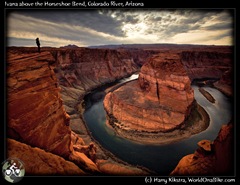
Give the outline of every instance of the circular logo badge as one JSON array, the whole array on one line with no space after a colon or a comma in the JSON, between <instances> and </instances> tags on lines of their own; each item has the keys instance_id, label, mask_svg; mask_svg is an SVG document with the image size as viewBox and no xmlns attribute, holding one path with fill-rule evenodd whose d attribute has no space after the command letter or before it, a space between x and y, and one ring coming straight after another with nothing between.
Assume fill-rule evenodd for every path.
<instances>
[{"instance_id":1,"label":"circular logo badge","mask_svg":"<svg viewBox=\"0 0 240 185\"><path fill-rule=\"evenodd\" d=\"M5 180L11 183L15 183L20 181L24 176L25 174L25 170L24 165L22 161L16 158L10 158L6 160L2 163L2 174Z\"/></svg>"}]
</instances>

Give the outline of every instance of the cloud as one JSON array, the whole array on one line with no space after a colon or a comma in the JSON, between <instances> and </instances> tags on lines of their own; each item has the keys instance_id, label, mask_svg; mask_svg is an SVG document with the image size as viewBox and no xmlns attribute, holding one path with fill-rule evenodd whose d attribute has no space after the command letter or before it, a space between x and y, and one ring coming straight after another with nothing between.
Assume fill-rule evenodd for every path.
<instances>
[{"instance_id":1,"label":"cloud","mask_svg":"<svg viewBox=\"0 0 240 185\"><path fill-rule=\"evenodd\" d=\"M206 9L202 10L194 9L153 9L155 10L122 9L112 10L108 9L96 10L36 10L32 11L22 10L18 10L14 11L7 16L8 24L8 37L11 37L11 44L14 44L14 38L18 39L17 43L20 43L21 39L28 39L29 43L29 37L35 38L37 35L40 39L47 44L55 44L54 47L70 44L75 44L81 46L113 44L142 43L161 43L165 42L176 43L203 44L213 42L210 44L229 44L232 36L233 28L233 10L216 10Z\"/></svg>"},{"instance_id":2,"label":"cloud","mask_svg":"<svg viewBox=\"0 0 240 185\"><path fill-rule=\"evenodd\" d=\"M209 30L225 30L233 27L233 24L230 22L218 22L220 23L216 23L205 27L202 29Z\"/></svg>"},{"instance_id":3,"label":"cloud","mask_svg":"<svg viewBox=\"0 0 240 185\"><path fill-rule=\"evenodd\" d=\"M200 44L204 45L205 44L212 45L213 43L216 45L222 45L222 41L223 42L227 45L231 45L233 44L233 40L231 34L223 30L217 31L218 32L214 31L204 30L206 31L201 30L198 30L187 33L180 33L174 36L173 39L174 40L179 43L186 44ZM171 42L170 40L169 42Z\"/></svg>"},{"instance_id":4,"label":"cloud","mask_svg":"<svg viewBox=\"0 0 240 185\"><path fill-rule=\"evenodd\" d=\"M74 43L82 46L86 46L89 44L104 44L104 40L106 39L114 41L118 38L117 36L108 34L109 33L100 32L96 30L74 24L64 23L60 24L56 22L45 20L41 20L31 17L23 15L18 14L14 14L10 16L8 22L9 22L8 33L10 37L22 38L26 38L33 37L31 38L39 37L43 40L49 41L54 40L58 43L57 46L60 44L67 44Z\"/></svg>"},{"instance_id":5,"label":"cloud","mask_svg":"<svg viewBox=\"0 0 240 185\"><path fill-rule=\"evenodd\" d=\"M123 36L120 28L122 23L119 21L111 17L111 14L102 13L98 10L46 10L42 10L38 11L34 10L35 11L17 11L17 13L25 16L35 18L35 19L45 21L52 22L60 24L69 24L69 25L85 27L91 29L101 32L107 33L112 35Z\"/></svg>"}]
</instances>

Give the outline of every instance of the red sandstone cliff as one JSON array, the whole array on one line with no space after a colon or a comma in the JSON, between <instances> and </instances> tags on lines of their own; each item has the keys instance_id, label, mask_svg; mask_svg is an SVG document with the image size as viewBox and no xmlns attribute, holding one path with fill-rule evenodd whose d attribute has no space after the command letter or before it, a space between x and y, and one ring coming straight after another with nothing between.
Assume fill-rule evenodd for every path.
<instances>
[{"instance_id":1,"label":"red sandstone cliff","mask_svg":"<svg viewBox=\"0 0 240 185\"><path fill-rule=\"evenodd\" d=\"M202 176L209 175L233 175L234 169L234 143L233 124L231 121L228 125L223 125L217 137L214 141L203 140L198 143L199 147L194 154L190 154L186 156L181 159L176 167L171 173L170 175L175 176L181 175L190 176L194 176L198 175Z\"/></svg>"},{"instance_id":2,"label":"red sandstone cliff","mask_svg":"<svg viewBox=\"0 0 240 185\"><path fill-rule=\"evenodd\" d=\"M220 78L223 71L225 71L229 69L232 65L233 57L232 52L231 50L221 51L209 51L205 50L207 51L183 51L181 54L181 59L182 63L186 66L188 73L191 79L194 78L210 78L208 77L216 78Z\"/></svg>"},{"instance_id":3,"label":"red sandstone cliff","mask_svg":"<svg viewBox=\"0 0 240 185\"><path fill-rule=\"evenodd\" d=\"M170 53L165 53L151 59L142 67L140 72L138 81L141 89L145 92L145 96L146 98L155 102L159 102L163 107L169 107L173 111L179 112L185 114L188 106L192 104L194 97L193 91L191 87L191 82L183 66L180 61L179 55Z\"/></svg>"},{"instance_id":4,"label":"red sandstone cliff","mask_svg":"<svg viewBox=\"0 0 240 185\"><path fill-rule=\"evenodd\" d=\"M224 72L221 77L220 80L214 83L214 86L222 92L228 96L233 96L233 91L234 93L233 87L234 83L233 78L234 80L233 68L230 68L230 69Z\"/></svg>"},{"instance_id":5,"label":"red sandstone cliff","mask_svg":"<svg viewBox=\"0 0 240 185\"><path fill-rule=\"evenodd\" d=\"M62 101L59 92L60 90L57 84L57 81L53 71L53 67L51 65L55 60L49 52L43 52L40 54L36 53L28 54L8 54L7 58L8 62L7 69L7 83L8 97L7 101L8 117L8 136L12 138L33 146L37 146L53 153L66 157L70 154L72 149L70 148L71 142L71 131L68 125L69 123L69 118L62 106Z\"/></svg>"},{"instance_id":6,"label":"red sandstone cliff","mask_svg":"<svg viewBox=\"0 0 240 185\"><path fill-rule=\"evenodd\" d=\"M82 89L86 91L90 90L105 83L111 82L124 77L130 75L139 70L138 66L135 62L133 57L129 53L124 50L95 49L82 48L81 49L67 50L59 50L52 52L58 64L56 71L59 76L60 84L67 87L73 87L77 88Z\"/></svg>"},{"instance_id":7,"label":"red sandstone cliff","mask_svg":"<svg viewBox=\"0 0 240 185\"><path fill-rule=\"evenodd\" d=\"M27 159L23 161L26 165L29 174L37 174L37 167L34 169L27 167L32 165L30 159L35 155L41 156L49 159L49 163L50 163L58 158L67 165L62 166L63 171L54 171L58 166L53 166L52 170L49 174L57 173L62 174L68 174L71 172L75 174L95 173L99 171L95 163L87 156L87 152L81 152L73 150L76 143L72 143L72 134L69 125L70 118L66 113L62 105L62 100L60 97L60 90L53 70L55 61L50 52L41 52L41 54L27 51L25 52L17 49L8 50L7 61L7 108L8 112L7 121L7 137L10 138L8 148L8 157L15 157ZM67 172L69 166L67 166L69 160L73 162L77 165L71 171ZM77 144L79 146L84 147L85 143ZM16 144L18 141L27 145ZM31 147L36 147L41 149L31 149ZM39 160L37 164L41 166L41 162ZM45 173L45 170L38 172L41 173Z\"/></svg>"},{"instance_id":8,"label":"red sandstone cliff","mask_svg":"<svg viewBox=\"0 0 240 185\"><path fill-rule=\"evenodd\" d=\"M208 78L223 79L227 79L229 80L223 82L223 80L218 83L219 88L224 89L227 93L225 94L232 95L231 86L230 88L229 84L233 84L233 76L231 72L229 71L232 71L233 63L233 52L231 47L224 47L215 50L211 50L189 51L185 51L181 52L181 60L184 65L191 80L195 79ZM229 87L222 88L221 87L225 86L226 85Z\"/></svg>"},{"instance_id":9,"label":"red sandstone cliff","mask_svg":"<svg viewBox=\"0 0 240 185\"><path fill-rule=\"evenodd\" d=\"M52 154L54 153L46 152L45 150L35 147L31 147L31 146L15 140L11 139L7 139L7 156L14 158L20 159L24 162L24 166L26 173L26 175L37 175L35 176L44 175L87 175L87 173L80 169L77 165L70 161L66 160L58 155Z\"/></svg>"}]
</instances>

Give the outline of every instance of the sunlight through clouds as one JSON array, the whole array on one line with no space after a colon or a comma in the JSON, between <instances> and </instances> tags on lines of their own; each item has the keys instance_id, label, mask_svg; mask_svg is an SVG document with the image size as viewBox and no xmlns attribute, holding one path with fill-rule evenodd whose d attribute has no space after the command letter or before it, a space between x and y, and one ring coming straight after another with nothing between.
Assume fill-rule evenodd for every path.
<instances>
[{"instance_id":1,"label":"sunlight through clouds","mask_svg":"<svg viewBox=\"0 0 240 185\"><path fill-rule=\"evenodd\" d=\"M187 44L195 44L204 45L204 44L208 45L212 45L213 42L216 45L222 45L222 43L225 43L225 45L233 45L233 40L231 36L222 37L218 39L214 38L216 37L216 31L201 31L199 30L200 31L195 31L188 33L181 33L176 35L170 40L169 41L167 40L165 41L171 43L172 39L173 40L178 43ZM218 32L217 34L219 35L224 34L223 31L217 31Z\"/></svg>"},{"instance_id":2,"label":"sunlight through clouds","mask_svg":"<svg viewBox=\"0 0 240 185\"><path fill-rule=\"evenodd\" d=\"M87 10L64 11L44 10L46 11L37 10L31 11L17 10L8 14L7 19L7 36L9 39L8 45L21 45L34 46L35 44L32 40L39 36L43 44L46 43L46 46L58 47L70 44L81 46L116 44L166 43L187 44L227 45L233 45L233 27L234 23L233 16L233 10L210 10L181 9L171 10L120 10L110 10L105 9L101 10Z\"/></svg>"}]
</instances>

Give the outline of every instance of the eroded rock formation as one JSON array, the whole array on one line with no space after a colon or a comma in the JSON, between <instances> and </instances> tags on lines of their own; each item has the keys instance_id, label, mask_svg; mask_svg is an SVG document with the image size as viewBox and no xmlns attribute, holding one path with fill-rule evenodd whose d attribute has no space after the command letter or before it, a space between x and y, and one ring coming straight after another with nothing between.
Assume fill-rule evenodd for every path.
<instances>
[{"instance_id":1,"label":"eroded rock formation","mask_svg":"<svg viewBox=\"0 0 240 185\"><path fill-rule=\"evenodd\" d=\"M224 72L221 77L220 80L214 83L214 87L215 87L225 94L226 95L230 97L234 96L233 95L234 89L234 81L233 68L230 68L230 69Z\"/></svg>"},{"instance_id":2,"label":"eroded rock formation","mask_svg":"<svg viewBox=\"0 0 240 185\"><path fill-rule=\"evenodd\" d=\"M212 47L212 48L193 51L185 51L181 52L181 60L184 65L189 76L191 80L198 79L210 78L218 80L212 85L218 89L228 96L233 96L233 84L234 80L233 71L233 60L234 62L233 53L233 48L231 47L219 47L221 48L216 47L216 48Z\"/></svg>"},{"instance_id":3,"label":"eroded rock formation","mask_svg":"<svg viewBox=\"0 0 240 185\"><path fill-rule=\"evenodd\" d=\"M139 68L136 62L142 63L139 61L146 59L150 54L147 53L141 58L134 55L134 52L130 53L125 50L94 49L82 48L81 49L69 50L58 50L52 52L58 64L56 71L60 80L60 84L66 87L74 87L74 88L86 91L91 90L105 83L108 83L122 78L130 75L139 70Z\"/></svg>"},{"instance_id":4,"label":"eroded rock formation","mask_svg":"<svg viewBox=\"0 0 240 185\"><path fill-rule=\"evenodd\" d=\"M80 169L77 165L72 162L65 159L59 156L36 147L31 147L31 146L15 140L11 139L7 139L7 148L8 146L7 155L13 158L22 159L20 160L24 162L24 166L26 173L26 175L37 175L35 176L48 175L87 175L87 173Z\"/></svg>"},{"instance_id":5,"label":"eroded rock formation","mask_svg":"<svg viewBox=\"0 0 240 185\"><path fill-rule=\"evenodd\" d=\"M206 140L200 141L198 145L199 147L194 154L190 154L186 156L181 159L176 167L171 173L170 175L175 176L181 175L188 176L192 176L221 175L233 175L234 169L234 145L233 124L231 121L228 125L223 125L217 137L213 142Z\"/></svg>"},{"instance_id":6,"label":"eroded rock formation","mask_svg":"<svg viewBox=\"0 0 240 185\"><path fill-rule=\"evenodd\" d=\"M65 157L68 157L72 151L71 144L71 131L69 127L69 117L63 109L62 102L59 92L60 90L57 84L57 80L54 74L52 63L54 63L54 59L49 52L43 52L40 54L36 53L28 54L9 54L7 57L8 61L7 72L7 85L8 95L7 102L8 108L8 122L7 126L8 136L16 140L23 142L32 146L36 146L58 155Z\"/></svg>"},{"instance_id":7,"label":"eroded rock formation","mask_svg":"<svg viewBox=\"0 0 240 185\"><path fill-rule=\"evenodd\" d=\"M232 53L231 48L221 48L223 49L216 50L210 51L212 50L189 51L185 51L181 52L181 60L184 65L185 66L187 71L190 78L191 79L212 78L216 78L220 79L223 73L231 68L233 64L232 61L233 61L233 57Z\"/></svg>"},{"instance_id":8,"label":"eroded rock formation","mask_svg":"<svg viewBox=\"0 0 240 185\"><path fill-rule=\"evenodd\" d=\"M144 135L144 133L149 133L166 132L172 130L181 126L188 117L194 104L194 94L190 85L191 81L188 77L183 65L181 64L179 54L162 53L157 56L152 58L142 66L139 76L138 81L131 82L107 94L104 100L104 107L108 115L108 124L115 128L118 133L122 133L124 131L128 133L138 132L139 134ZM132 134L123 134L127 137Z\"/></svg>"}]
</instances>

